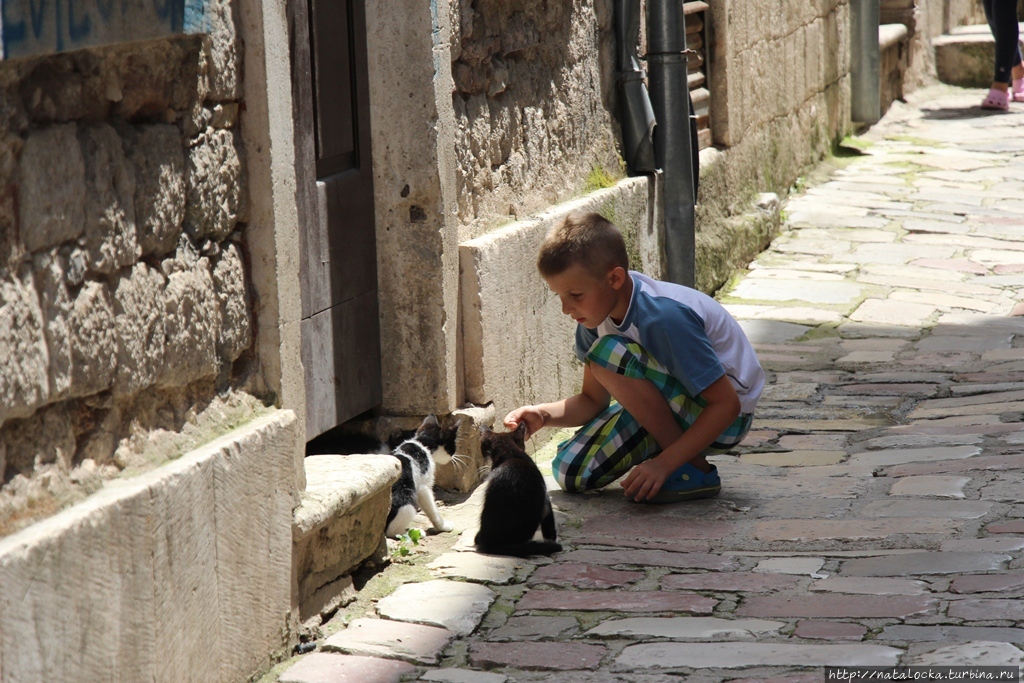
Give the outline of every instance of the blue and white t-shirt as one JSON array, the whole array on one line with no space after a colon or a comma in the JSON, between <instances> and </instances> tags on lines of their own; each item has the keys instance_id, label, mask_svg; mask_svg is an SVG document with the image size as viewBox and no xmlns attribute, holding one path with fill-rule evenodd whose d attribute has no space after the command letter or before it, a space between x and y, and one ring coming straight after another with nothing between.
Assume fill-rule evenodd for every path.
<instances>
[{"instance_id":1,"label":"blue and white t-shirt","mask_svg":"<svg viewBox=\"0 0 1024 683\"><path fill-rule=\"evenodd\" d=\"M696 396L725 374L737 392L743 413L753 413L764 386L765 376L752 347L738 323L717 301L701 292L684 286L655 280L636 271L629 271L634 287L627 313L619 326L609 316L593 330L578 324L576 332L576 355L582 362L593 344L599 337L611 334L623 336L640 344L680 382L692 396Z\"/></svg>"}]
</instances>

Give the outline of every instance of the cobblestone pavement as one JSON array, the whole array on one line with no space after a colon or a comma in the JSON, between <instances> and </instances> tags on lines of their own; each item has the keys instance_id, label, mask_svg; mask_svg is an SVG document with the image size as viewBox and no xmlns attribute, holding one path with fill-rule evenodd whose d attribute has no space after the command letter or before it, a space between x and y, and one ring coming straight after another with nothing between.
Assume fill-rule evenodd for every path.
<instances>
[{"instance_id":1,"label":"cobblestone pavement","mask_svg":"<svg viewBox=\"0 0 1024 683\"><path fill-rule=\"evenodd\" d=\"M862 154L841 161L831 179L788 199L784 231L722 298L755 343L770 379L750 437L736 454L716 457L724 487L718 499L665 506L629 505L617 487L591 495L554 494L565 551L553 559L526 562L461 552L466 537L428 564L422 564L389 596L344 617L347 624L279 676L291 683L410 680L479 683L525 682L820 681L824 665L1024 664L1024 422L1024 154L1024 105L1007 114L982 113L977 92L932 87L897 109L855 143ZM464 507L463 528L472 524L476 496Z\"/></svg>"}]
</instances>

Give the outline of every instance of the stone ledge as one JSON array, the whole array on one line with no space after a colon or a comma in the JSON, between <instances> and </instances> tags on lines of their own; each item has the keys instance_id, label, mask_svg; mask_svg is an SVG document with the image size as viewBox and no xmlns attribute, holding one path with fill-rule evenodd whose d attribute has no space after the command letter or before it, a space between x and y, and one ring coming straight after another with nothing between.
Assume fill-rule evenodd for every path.
<instances>
[{"instance_id":1,"label":"stone ledge","mask_svg":"<svg viewBox=\"0 0 1024 683\"><path fill-rule=\"evenodd\" d=\"M885 24L878 26L880 51L884 51L896 45L905 38L909 36L909 32L907 28L904 24Z\"/></svg>"},{"instance_id":2,"label":"stone ledge","mask_svg":"<svg viewBox=\"0 0 1024 683\"><path fill-rule=\"evenodd\" d=\"M935 51L936 69L939 80L944 83L965 87L987 88L991 84L993 72L994 54L994 40L987 25L972 25L955 28L950 33L933 39L932 44Z\"/></svg>"},{"instance_id":3,"label":"stone ledge","mask_svg":"<svg viewBox=\"0 0 1024 683\"><path fill-rule=\"evenodd\" d=\"M199 670L210 683L244 680L289 648L292 454L298 442L298 423L292 411L274 411L152 472L109 484L89 499L0 541L0 650L4 680L47 681L86 680L189 680Z\"/></svg>"},{"instance_id":4,"label":"stone ledge","mask_svg":"<svg viewBox=\"0 0 1024 683\"><path fill-rule=\"evenodd\" d=\"M292 601L303 621L317 616L335 603L346 584L337 580L350 573L361 563L375 554L382 545L391 498L391 485L397 480L401 470L398 460L390 455L353 454L349 455L320 455L305 457L304 462L307 486L293 515L292 582Z\"/></svg>"}]
</instances>

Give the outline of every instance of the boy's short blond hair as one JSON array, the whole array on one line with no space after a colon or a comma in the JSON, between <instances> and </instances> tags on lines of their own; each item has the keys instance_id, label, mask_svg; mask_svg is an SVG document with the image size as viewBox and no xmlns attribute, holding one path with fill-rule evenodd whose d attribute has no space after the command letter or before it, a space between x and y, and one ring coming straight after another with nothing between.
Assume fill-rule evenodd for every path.
<instances>
[{"instance_id":1,"label":"boy's short blond hair","mask_svg":"<svg viewBox=\"0 0 1024 683\"><path fill-rule=\"evenodd\" d=\"M574 265L579 265L594 277L603 277L616 266L629 270L629 260L623 236L614 224L596 212L575 211L566 216L549 231L541 246L537 263L538 270L543 277L559 275Z\"/></svg>"}]
</instances>

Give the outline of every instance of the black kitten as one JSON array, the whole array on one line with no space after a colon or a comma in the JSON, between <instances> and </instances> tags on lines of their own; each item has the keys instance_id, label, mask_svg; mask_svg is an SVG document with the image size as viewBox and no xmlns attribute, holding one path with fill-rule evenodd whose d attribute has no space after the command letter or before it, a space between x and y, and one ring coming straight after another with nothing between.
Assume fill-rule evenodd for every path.
<instances>
[{"instance_id":1,"label":"black kitten","mask_svg":"<svg viewBox=\"0 0 1024 683\"><path fill-rule=\"evenodd\" d=\"M399 459L402 469L399 479L393 484L391 508L387 520L386 535L396 537L408 531L418 510L422 510L430 520L434 529L440 532L453 530L453 525L442 518L437 508L433 493L436 464L444 464L454 459L459 421L447 429L443 428L434 415L428 415L412 437L402 441L393 447L391 455Z\"/></svg>"},{"instance_id":2,"label":"black kitten","mask_svg":"<svg viewBox=\"0 0 1024 683\"><path fill-rule=\"evenodd\" d=\"M495 433L485 426L481 430L481 451L491 468L480 519L480 528L475 539L476 548L481 553L522 557L541 554L548 555L563 550L557 542L554 517L543 476L536 464L526 452L524 440L526 425L522 422L514 432ZM545 541L534 541L533 536L539 527Z\"/></svg>"}]
</instances>

